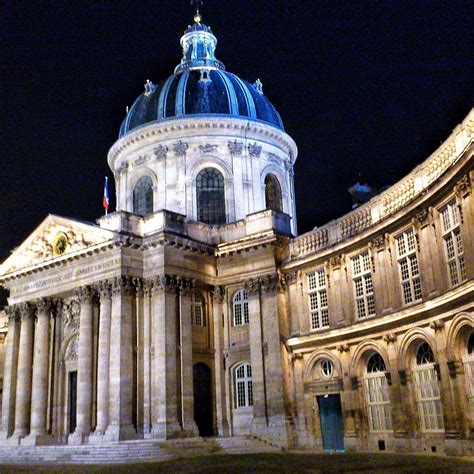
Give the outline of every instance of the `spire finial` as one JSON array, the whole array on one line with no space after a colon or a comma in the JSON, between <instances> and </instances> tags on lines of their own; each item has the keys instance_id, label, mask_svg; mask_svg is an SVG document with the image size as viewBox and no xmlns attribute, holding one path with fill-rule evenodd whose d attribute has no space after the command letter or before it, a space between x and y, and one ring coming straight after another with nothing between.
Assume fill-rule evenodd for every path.
<instances>
[{"instance_id":1,"label":"spire finial","mask_svg":"<svg viewBox=\"0 0 474 474\"><path fill-rule=\"evenodd\" d=\"M196 12L194 18L195 23L200 24L202 19L199 8L201 4L202 6L203 4L203 0L191 0L191 4L194 5L196 5Z\"/></svg>"}]
</instances>

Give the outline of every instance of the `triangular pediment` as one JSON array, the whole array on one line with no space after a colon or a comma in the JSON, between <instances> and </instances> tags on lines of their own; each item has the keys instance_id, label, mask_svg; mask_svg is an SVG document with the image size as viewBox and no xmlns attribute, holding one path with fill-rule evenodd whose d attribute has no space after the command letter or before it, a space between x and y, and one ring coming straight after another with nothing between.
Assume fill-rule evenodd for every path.
<instances>
[{"instance_id":1,"label":"triangular pediment","mask_svg":"<svg viewBox=\"0 0 474 474\"><path fill-rule=\"evenodd\" d=\"M94 225L71 219L53 215L49 215L21 245L15 249L9 257L0 266L0 276L2 276L40 265L47 262L63 259L92 247L96 247L116 239L116 233Z\"/></svg>"}]
</instances>

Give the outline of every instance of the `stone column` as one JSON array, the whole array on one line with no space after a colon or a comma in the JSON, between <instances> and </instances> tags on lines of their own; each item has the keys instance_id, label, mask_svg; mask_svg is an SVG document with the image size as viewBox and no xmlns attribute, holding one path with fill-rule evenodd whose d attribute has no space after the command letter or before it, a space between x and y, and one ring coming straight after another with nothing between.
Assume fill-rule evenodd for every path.
<instances>
[{"instance_id":1,"label":"stone column","mask_svg":"<svg viewBox=\"0 0 474 474\"><path fill-rule=\"evenodd\" d=\"M104 281L99 284L100 303L99 318L98 364L97 373L97 425L95 429L94 436L90 438L91 443L104 434L109 424L109 379L110 353L111 303L112 288L109 281Z\"/></svg>"},{"instance_id":2,"label":"stone column","mask_svg":"<svg viewBox=\"0 0 474 474\"><path fill-rule=\"evenodd\" d=\"M69 436L68 444L80 444L87 441L91 430L92 406L92 396L93 344L93 303L94 291L92 287L87 286L76 291L80 302L79 346L78 353L77 410L77 424L75 432Z\"/></svg>"},{"instance_id":3,"label":"stone column","mask_svg":"<svg viewBox=\"0 0 474 474\"><path fill-rule=\"evenodd\" d=\"M194 420L194 402L193 379L193 364L192 341L192 303L195 285L195 280L178 278L180 301L179 325L181 355L180 359L181 387L182 428L184 437L192 437L199 436L199 432L196 424Z\"/></svg>"},{"instance_id":4,"label":"stone column","mask_svg":"<svg viewBox=\"0 0 474 474\"><path fill-rule=\"evenodd\" d=\"M112 287L110 362L109 409L109 425L106 431L106 439L116 441L136 438L136 430L133 424L133 396L134 384L133 355L132 296L134 292L133 282L130 277L122 276L114 279Z\"/></svg>"},{"instance_id":5,"label":"stone column","mask_svg":"<svg viewBox=\"0 0 474 474\"><path fill-rule=\"evenodd\" d=\"M143 419L144 417L143 428L144 436L148 437L151 431L152 422L151 421L151 336L152 332L151 317L151 305L150 301L152 286L151 282L145 280L144 285L144 293L143 310L144 314L143 329Z\"/></svg>"},{"instance_id":6,"label":"stone column","mask_svg":"<svg viewBox=\"0 0 474 474\"><path fill-rule=\"evenodd\" d=\"M36 304L37 308L37 320L34 339L33 372L32 385L31 422L30 420L31 430L30 435L22 441L22 445L33 445L50 444L52 440L50 436L47 436L47 429L46 425L48 394L49 370L49 338L51 303L48 299L39 299Z\"/></svg>"},{"instance_id":7,"label":"stone column","mask_svg":"<svg viewBox=\"0 0 474 474\"><path fill-rule=\"evenodd\" d=\"M2 411L2 431L0 431L0 440L5 440L12 435L14 429L15 417L15 405L17 381L17 369L19 348L20 332L20 315L18 306L8 306L5 310L9 319L4 371Z\"/></svg>"},{"instance_id":8,"label":"stone column","mask_svg":"<svg viewBox=\"0 0 474 474\"><path fill-rule=\"evenodd\" d=\"M178 422L177 401L177 370L176 361L177 357L176 322L177 307L176 300L176 286L171 278L167 276L156 276L153 283L152 308L152 345L151 349L152 361L152 429L150 437L163 440L180 436L182 428Z\"/></svg>"},{"instance_id":9,"label":"stone column","mask_svg":"<svg viewBox=\"0 0 474 474\"><path fill-rule=\"evenodd\" d=\"M251 428L251 432L258 435L265 432L268 424L267 405L265 379L265 366L263 354L263 325L261 312L260 291L260 283L258 279L251 279L245 283L249 298L249 329L250 359L252 370L253 408L253 420Z\"/></svg>"},{"instance_id":10,"label":"stone column","mask_svg":"<svg viewBox=\"0 0 474 474\"><path fill-rule=\"evenodd\" d=\"M303 377L304 363L303 356L300 354L292 354L293 372L293 395L296 408L296 427L297 433L296 448L310 448L310 445L308 441L308 437L306 417L304 386L304 375Z\"/></svg>"},{"instance_id":11,"label":"stone column","mask_svg":"<svg viewBox=\"0 0 474 474\"><path fill-rule=\"evenodd\" d=\"M217 431L217 436L229 436L229 425L227 417L225 381L224 358L224 354L223 350L224 344L223 309L225 291L224 287L216 286L212 294L213 300L214 337L215 357L215 380Z\"/></svg>"},{"instance_id":12,"label":"stone column","mask_svg":"<svg viewBox=\"0 0 474 474\"><path fill-rule=\"evenodd\" d=\"M284 401L284 385L282 351L280 333L279 308L277 294L279 279L277 274L272 274L261 278L261 314L263 329L264 374L266 389L267 412L269 428L267 437L272 441L282 446L288 447L288 434L286 424L286 415Z\"/></svg>"},{"instance_id":13,"label":"stone column","mask_svg":"<svg viewBox=\"0 0 474 474\"><path fill-rule=\"evenodd\" d=\"M34 318L35 308L29 303L24 303L20 305L21 322L18 363L18 369L16 393L15 418L15 430L11 439L12 444L19 444L20 440L29 433L30 427L31 399L32 370L33 356L33 346Z\"/></svg>"}]
</instances>

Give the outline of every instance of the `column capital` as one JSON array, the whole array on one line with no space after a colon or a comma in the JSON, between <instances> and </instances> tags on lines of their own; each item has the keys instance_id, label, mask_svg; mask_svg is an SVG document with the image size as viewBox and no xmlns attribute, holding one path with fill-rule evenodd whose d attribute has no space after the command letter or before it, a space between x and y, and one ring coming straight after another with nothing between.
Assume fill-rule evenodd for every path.
<instances>
[{"instance_id":1,"label":"column capital","mask_svg":"<svg viewBox=\"0 0 474 474\"><path fill-rule=\"evenodd\" d=\"M135 277L132 282L136 292L137 297L144 297L145 295L145 290L146 282L143 278L139 277Z\"/></svg>"},{"instance_id":2,"label":"column capital","mask_svg":"<svg viewBox=\"0 0 474 474\"><path fill-rule=\"evenodd\" d=\"M8 318L9 323L10 322L16 322L20 321L20 312L19 305L11 305L6 307L5 308L5 312Z\"/></svg>"},{"instance_id":3,"label":"column capital","mask_svg":"<svg viewBox=\"0 0 474 474\"><path fill-rule=\"evenodd\" d=\"M67 302L63 302L62 307L62 314L64 319L64 323L67 328L74 332L79 329L80 313L80 304L78 299L72 299Z\"/></svg>"},{"instance_id":4,"label":"column capital","mask_svg":"<svg viewBox=\"0 0 474 474\"><path fill-rule=\"evenodd\" d=\"M259 293L260 291L260 283L259 278L250 278L244 282L244 285L245 289L249 295L254 295Z\"/></svg>"},{"instance_id":5,"label":"column capital","mask_svg":"<svg viewBox=\"0 0 474 474\"><path fill-rule=\"evenodd\" d=\"M97 290L100 297L101 298L110 298L112 295L112 283L108 280L104 280L100 282L99 282L97 286Z\"/></svg>"},{"instance_id":6,"label":"column capital","mask_svg":"<svg viewBox=\"0 0 474 474\"><path fill-rule=\"evenodd\" d=\"M38 298L35 303L36 303L36 307L38 311L38 313L48 313L51 311L52 307L52 302L50 299L46 298Z\"/></svg>"},{"instance_id":7,"label":"column capital","mask_svg":"<svg viewBox=\"0 0 474 474\"><path fill-rule=\"evenodd\" d=\"M225 287L223 286L214 286L212 293L212 298L215 304L221 304L224 302L225 294Z\"/></svg>"},{"instance_id":8,"label":"column capital","mask_svg":"<svg viewBox=\"0 0 474 474\"><path fill-rule=\"evenodd\" d=\"M29 302L24 302L26 303L21 303L18 305L19 309L20 316L22 321L28 320L34 318L36 310L35 306Z\"/></svg>"},{"instance_id":9,"label":"column capital","mask_svg":"<svg viewBox=\"0 0 474 474\"><path fill-rule=\"evenodd\" d=\"M174 277L177 288L182 294L187 295L191 295L193 292L195 288L196 284L196 280L191 278L177 276L175 277Z\"/></svg>"},{"instance_id":10,"label":"column capital","mask_svg":"<svg viewBox=\"0 0 474 474\"><path fill-rule=\"evenodd\" d=\"M84 303L91 303L96 294L95 289L93 286L88 285L77 289L75 292L75 294L81 304Z\"/></svg>"},{"instance_id":11,"label":"column capital","mask_svg":"<svg viewBox=\"0 0 474 474\"><path fill-rule=\"evenodd\" d=\"M120 276L114 278L112 282L112 296L122 295L128 297L133 296L135 288L134 285L133 278L129 276Z\"/></svg>"}]
</instances>

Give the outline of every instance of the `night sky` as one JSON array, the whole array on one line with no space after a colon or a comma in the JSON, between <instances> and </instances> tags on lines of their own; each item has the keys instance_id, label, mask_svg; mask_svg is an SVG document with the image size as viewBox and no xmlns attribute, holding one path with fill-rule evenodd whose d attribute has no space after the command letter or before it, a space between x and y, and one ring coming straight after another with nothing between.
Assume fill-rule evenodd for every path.
<instances>
[{"instance_id":1,"label":"night sky","mask_svg":"<svg viewBox=\"0 0 474 474\"><path fill-rule=\"evenodd\" d=\"M350 211L351 201L347 189L360 178L377 188L397 181L428 156L445 140L474 104L473 69L474 54L472 1L316 1L208 0L203 7L203 21L212 27L219 41L217 56L228 70L249 81L262 80L266 94L280 112L287 131L300 147L295 169L298 218L300 233ZM188 0L118 1L5 1L0 8L3 20L0 28L1 82L0 262L50 213L92 221L103 213L101 205L104 175L112 176L106 161L107 152L115 141L126 110L140 93L147 78L156 83L170 75L181 58L180 36L194 15Z\"/></svg>"}]
</instances>

